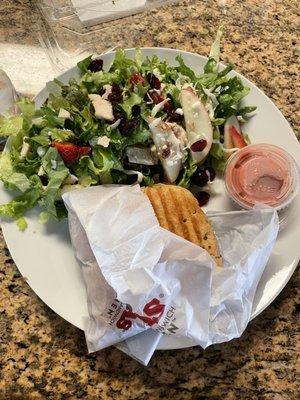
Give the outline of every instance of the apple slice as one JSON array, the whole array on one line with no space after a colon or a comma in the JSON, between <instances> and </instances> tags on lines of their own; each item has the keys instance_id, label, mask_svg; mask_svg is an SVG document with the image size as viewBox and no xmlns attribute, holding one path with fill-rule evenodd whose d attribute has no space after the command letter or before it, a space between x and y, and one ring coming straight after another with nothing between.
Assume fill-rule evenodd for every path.
<instances>
[{"instance_id":1,"label":"apple slice","mask_svg":"<svg viewBox=\"0 0 300 400\"><path fill-rule=\"evenodd\" d=\"M182 167L182 160L184 156L184 148L186 140L186 137L184 129L175 123L165 123L159 118L156 119L150 118L149 122L149 126L152 138L154 143L166 177L168 182L173 183L177 178Z\"/></svg>"},{"instance_id":2,"label":"apple slice","mask_svg":"<svg viewBox=\"0 0 300 400\"><path fill-rule=\"evenodd\" d=\"M208 113L196 92L190 87L181 90L180 97L180 101L183 111L187 136L193 159L197 163L201 163L207 156L211 148L213 141L213 128Z\"/></svg>"},{"instance_id":3,"label":"apple slice","mask_svg":"<svg viewBox=\"0 0 300 400\"><path fill-rule=\"evenodd\" d=\"M224 127L224 149L242 148L246 146L247 146L247 144L241 132L241 130L239 122L236 116L230 116L226 121ZM229 158L232 153L230 152L225 152L225 158Z\"/></svg>"}]
</instances>

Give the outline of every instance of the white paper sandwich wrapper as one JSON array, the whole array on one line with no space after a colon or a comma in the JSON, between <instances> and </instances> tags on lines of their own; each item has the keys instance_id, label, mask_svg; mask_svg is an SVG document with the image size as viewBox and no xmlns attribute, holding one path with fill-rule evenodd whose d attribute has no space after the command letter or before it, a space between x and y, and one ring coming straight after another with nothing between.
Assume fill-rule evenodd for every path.
<instances>
[{"instance_id":1,"label":"white paper sandwich wrapper","mask_svg":"<svg viewBox=\"0 0 300 400\"><path fill-rule=\"evenodd\" d=\"M278 218L275 211L258 208L248 213L215 217L211 219L218 239L224 262L224 267L216 267L210 255L203 249L160 227L148 198L140 190L139 186L120 186L113 185L92 187L64 194L63 199L68 209L70 233L76 257L82 267L87 289L89 317L85 325L85 332L89 353L114 345L146 365L153 354L163 334L187 337L204 348L214 343L225 342L240 336L246 327L250 318L253 299L257 285L267 262L278 233Z\"/></svg>"}]
</instances>

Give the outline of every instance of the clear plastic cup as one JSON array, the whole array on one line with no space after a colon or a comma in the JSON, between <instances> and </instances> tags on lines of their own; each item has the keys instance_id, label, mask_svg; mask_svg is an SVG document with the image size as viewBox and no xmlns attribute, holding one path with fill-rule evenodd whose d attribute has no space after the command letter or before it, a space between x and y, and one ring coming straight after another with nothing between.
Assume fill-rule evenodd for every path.
<instances>
[{"instance_id":1,"label":"clear plastic cup","mask_svg":"<svg viewBox=\"0 0 300 400\"><path fill-rule=\"evenodd\" d=\"M287 152L278 146L267 144L254 144L243 148L232 155L229 159L226 165L225 176L225 185L227 193L234 203L245 209L251 209L255 204L260 203L265 204L274 208L278 211L283 210L291 204L299 192L300 181L299 168L292 156Z\"/></svg>"}]
</instances>

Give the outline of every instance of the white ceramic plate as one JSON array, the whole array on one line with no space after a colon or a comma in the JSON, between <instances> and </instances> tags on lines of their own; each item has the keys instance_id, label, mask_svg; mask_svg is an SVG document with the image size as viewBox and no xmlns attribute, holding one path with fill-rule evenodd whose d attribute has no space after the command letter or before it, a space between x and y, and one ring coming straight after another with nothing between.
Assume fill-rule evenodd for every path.
<instances>
[{"instance_id":1,"label":"white ceramic plate","mask_svg":"<svg viewBox=\"0 0 300 400\"><path fill-rule=\"evenodd\" d=\"M20 271L36 294L53 310L62 317L79 328L83 329L83 317L88 316L86 293L80 269L74 257L70 243L67 222L51 222L46 225L40 225L37 221L38 210L33 210L28 217L28 228L25 233L20 232L14 223L2 222L2 228L5 239L14 260ZM275 298L287 283L295 269L300 258L300 248L299 244L300 230L300 199L298 195L287 225L280 233L272 254L258 287L255 297L252 313L252 319L263 311ZM244 127L244 131L248 133L253 143L270 143L280 146L289 152L297 161L300 167L300 146L290 126L276 107L256 86L241 76L237 74L251 90L246 99L246 104L258 106L258 113ZM205 57L177 50L158 48L145 48L143 54L151 56L155 54L174 65L176 55L181 54L188 65L196 72L201 72L206 61ZM219 181L220 193L209 202L208 210L230 210L232 206L226 197ZM181 340L171 337L165 337L160 344L160 349L171 349L187 347L193 344L188 340ZM59 79L66 83L72 77L78 76L78 71L76 67L61 75ZM48 95L46 88L37 95L36 102L39 107ZM1 186L0 191L0 203L7 202L10 196ZM104 62L104 67L109 65L113 58L113 52L103 56ZM134 51L128 50L128 55L132 55Z\"/></svg>"}]
</instances>

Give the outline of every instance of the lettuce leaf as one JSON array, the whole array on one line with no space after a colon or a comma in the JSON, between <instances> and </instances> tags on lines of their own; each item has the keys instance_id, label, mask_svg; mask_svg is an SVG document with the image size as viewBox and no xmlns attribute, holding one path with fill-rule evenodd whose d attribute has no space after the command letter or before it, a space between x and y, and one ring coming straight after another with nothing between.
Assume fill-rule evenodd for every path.
<instances>
[{"instance_id":1,"label":"lettuce leaf","mask_svg":"<svg viewBox=\"0 0 300 400\"><path fill-rule=\"evenodd\" d=\"M224 157L224 153L221 146L219 144L215 143L213 143L210 153L212 166L216 171L223 172L225 168L226 162L225 158Z\"/></svg>"},{"instance_id":2,"label":"lettuce leaf","mask_svg":"<svg viewBox=\"0 0 300 400\"><path fill-rule=\"evenodd\" d=\"M58 113L60 113L59 112L61 108L66 110L70 112L72 111L72 104L65 98L60 94L56 95L52 93L51 93L48 98L48 106L50 107Z\"/></svg>"},{"instance_id":3,"label":"lettuce leaf","mask_svg":"<svg viewBox=\"0 0 300 400\"><path fill-rule=\"evenodd\" d=\"M67 169L63 170L59 170L55 171L54 170L49 174L48 174L50 178L42 197L43 204L49 214L57 218L58 218L57 208L56 201L58 197L58 193L60 188L67 177L69 173Z\"/></svg>"},{"instance_id":4,"label":"lettuce leaf","mask_svg":"<svg viewBox=\"0 0 300 400\"><path fill-rule=\"evenodd\" d=\"M183 171L181 175L181 177L178 182L177 185L185 188L189 188L190 184L190 180L193 174L196 172L197 166L193 161L191 154L189 153L185 163L184 166Z\"/></svg>"},{"instance_id":5,"label":"lettuce leaf","mask_svg":"<svg viewBox=\"0 0 300 400\"><path fill-rule=\"evenodd\" d=\"M81 157L77 164L73 166L73 171L77 177L79 181L79 184L85 187L99 183L100 175L101 172L99 168L96 167L93 160L88 156L85 156Z\"/></svg>"},{"instance_id":6,"label":"lettuce leaf","mask_svg":"<svg viewBox=\"0 0 300 400\"><path fill-rule=\"evenodd\" d=\"M220 27L217 32L216 37L212 45L210 50L209 57L210 59L214 59L216 62L217 63L219 62L220 54L220 45L221 39L223 35L223 31L222 27Z\"/></svg>"},{"instance_id":7,"label":"lettuce leaf","mask_svg":"<svg viewBox=\"0 0 300 400\"><path fill-rule=\"evenodd\" d=\"M126 140L125 142L126 146L131 146L137 144L143 144L148 141L151 137L150 130L142 125L140 125Z\"/></svg>"},{"instance_id":8,"label":"lettuce leaf","mask_svg":"<svg viewBox=\"0 0 300 400\"><path fill-rule=\"evenodd\" d=\"M22 173L16 172L14 170L10 154L8 151L4 151L0 158L0 179L4 182L6 186L12 189L16 189L22 192L27 191L30 187L30 182L26 175Z\"/></svg>"},{"instance_id":9,"label":"lettuce leaf","mask_svg":"<svg viewBox=\"0 0 300 400\"><path fill-rule=\"evenodd\" d=\"M131 119L132 115L132 108L137 105L140 105L143 101L143 97L142 97L136 93L133 92L128 98L119 105L120 108L125 112L128 119Z\"/></svg>"},{"instance_id":10,"label":"lettuce leaf","mask_svg":"<svg viewBox=\"0 0 300 400\"><path fill-rule=\"evenodd\" d=\"M61 143L69 141L75 138L75 134L70 130L63 129L59 129L55 128L50 131L51 136L52 140L56 141Z\"/></svg>"},{"instance_id":11,"label":"lettuce leaf","mask_svg":"<svg viewBox=\"0 0 300 400\"><path fill-rule=\"evenodd\" d=\"M181 55L177 55L179 56L176 56L176 61L178 62L179 66L177 67L176 68L177 71L183 75L189 77L193 83L196 79L196 76L193 70L186 65Z\"/></svg>"},{"instance_id":12,"label":"lettuce leaf","mask_svg":"<svg viewBox=\"0 0 300 400\"><path fill-rule=\"evenodd\" d=\"M0 216L5 217L9 217L15 219L17 219L21 217L36 204L40 198L41 194L40 190L37 188L31 188L19 196L15 198L10 202L8 204L0 205Z\"/></svg>"},{"instance_id":13,"label":"lettuce leaf","mask_svg":"<svg viewBox=\"0 0 300 400\"><path fill-rule=\"evenodd\" d=\"M92 73L88 71L81 79L81 88L90 93L98 93L101 88L105 85L115 83L120 84L124 79L124 75L121 75L118 71L114 72L107 72L101 71ZM70 103L74 103L74 94L78 98L80 94L73 93L72 98L70 94L67 99ZM79 103L77 100L77 106Z\"/></svg>"},{"instance_id":14,"label":"lettuce leaf","mask_svg":"<svg viewBox=\"0 0 300 400\"><path fill-rule=\"evenodd\" d=\"M41 146L49 146L51 143L48 133L49 132L48 128L45 128L44 132L43 129L40 134L35 136L30 137L28 140L29 143L33 144L37 144Z\"/></svg>"},{"instance_id":15,"label":"lettuce leaf","mask_svg":"<svg viewBox=\"0 0 300 400\"><path fill-rule=\"evenodd\" d=\"M100 172L108 172L112 169L113 169L116 164L119 163L110 149L106 149L102 147L98 146L96 146L93 150L93 159L95 164L98 168Z\"/></svg>"},{"instance_id":16,"label":"lettuce leaf","mask_svg":"<svg viewBox=\"0 0 300 400\"><path fill-rule=\"evenodd\" d=\"M240 108L237 113L237 115L242 116L240 117L246 118L249 116L247 115L257 110L257 107L255 106L246 106L241 108Z\"/></svg>"},{"instance_id":17,"label":"lettuce leaf","mask_svg":"<svg viewBox=\"0 0 300 400\"><path fill-rule=\"evenodd\" d=\"M31 128L32 124L32 120L34 117L36 112L35 108L35 104L34 102L30 100L25 98L22 98L16 103L22 115L23 122L22 127L25 132L29 130Z\"/></svg>"},{"instance_id":18,"label":"lettuce leaf","mask_svg":"<svg viewBox=\"0 0 300 400\"><path fill-rule=\"evenodd\" d=\"M16 116L8 117L0 116L0 136L5 136L5 137L13 135L15 135L22 129L23 125L23 120L22 116Z\"/></svg>"},{"instance_id":19,"label":"lettuce leaf","mask_svg":"<svg viewBox=\"0 0 300 400\"><path fill-rule=\"evenodd\" d=\"M109 72L118 72L120 76L122 74L124 79L128 79L132 74L133 71L138 69L140 60L138 60L138 64L135 59L129 59L126 55L124 50L122 49L117 49L114 60L110 68Z\"/></svg>"},{"instance_id":20,"label":"lettuce leaf","mask_svg":"<svg viewBox=\"0 0 300 400\"><path fill-rule=\"evenodd\" d=\"M20 231L25 231L27 227L27 223L24 217L19 217L21 218L18 218L16 222L18 227Z\"/></svg>"},{"instance_id":21,"label":"lettuce leaf","mask_svg":"<svg viewBox=\"0 0 300 400\"><path fill-rule=\"evenodd\" d=\"M51 218L51 214L47 213L49 212L43 211L39 214L39 223L44 224Z\"/></svg>"},{"instance_id":22,"label":"lettuce leaf","mask_svg":"<svg viewBox=\"0 0 300 400\"><path fill-rule=\"evenodd\" d=\"M42 159L42 164L43 168L47 175L49 179L48 183L42 195L42 203L48 213L54 217L59 218L56 202L58 199L59 190L65 180L69 174L69 170L64 164L59 154L55 148L50 147L47 152ZM55 165L55 169L53 169L53 162Z\"/></svg>"},{"instance_id":23,"label":"lettuce leaf","mask_svg":"<svg viewBox=\"0 0 300 400\"><path fill-rule=\"evenodd\" d=\"M82 73L86 73L88 70L88 68L92 60L92 55L90 55L81 61L77 63L77 67L79 68Z\"/></svg>"},{"instance_id":24,"label":"lettuce leaf","mask_svg":"<svg viewBox=\"0 0 300 400\"><path fill-rule=\"evenodd\" d=\"M46 121L47 125L48 128L63 127L64 125L65 119L60 117L58 117L57 112L53 110L49 107L47 106L43 106L37 113L38 116L42 116L42 118Z\"/></svg>"}]
</instances>

